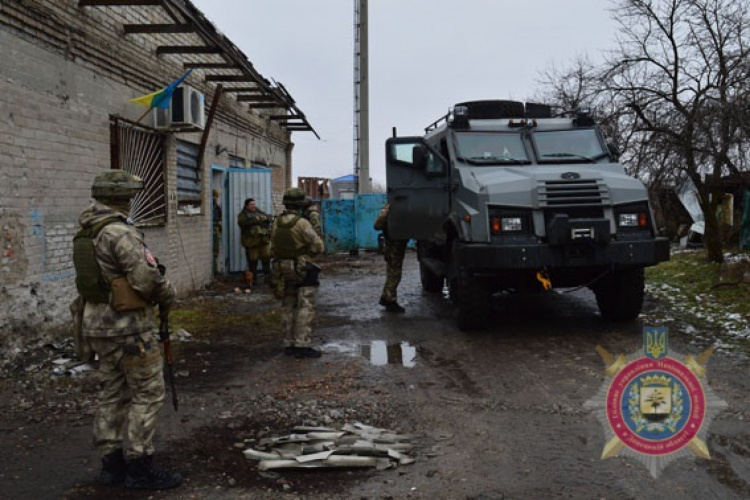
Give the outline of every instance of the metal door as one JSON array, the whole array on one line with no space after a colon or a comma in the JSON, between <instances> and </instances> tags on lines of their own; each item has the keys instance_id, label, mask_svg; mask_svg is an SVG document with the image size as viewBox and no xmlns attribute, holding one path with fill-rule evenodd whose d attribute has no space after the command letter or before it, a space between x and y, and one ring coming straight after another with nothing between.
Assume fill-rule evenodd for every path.
<instances>
[{"instance_id":1,"label":"metal door","mask_svg":"<svg viewBox=\"0 0 750 500\"><path fill-rule=\"evenodd\" d=\"M446 160L436 151L419 137L390 138L386 142L386 160L387 194L390 210L388 220L388 228L389 236L394 239L428 239L441 230L450 208L449 201L450 190L448 167Z\"/></svg>"},{"instance_id":2,"label":"metal door","mask_svg":"<svg viewBox=\"0 0 750 500\"><path fill-rule=\"evenodd\" d=\"M248 268L244 248L241 244L240 230L236 218L243 208L245 198L255 198L258 208L273 216L273 206L271 182L271 169L263 168L227 168L213 165L213 169L224 173L221 179L223 185L221 189L222 217L222 261L227 272L240 272Z\"/></svg>"}]
</instances>

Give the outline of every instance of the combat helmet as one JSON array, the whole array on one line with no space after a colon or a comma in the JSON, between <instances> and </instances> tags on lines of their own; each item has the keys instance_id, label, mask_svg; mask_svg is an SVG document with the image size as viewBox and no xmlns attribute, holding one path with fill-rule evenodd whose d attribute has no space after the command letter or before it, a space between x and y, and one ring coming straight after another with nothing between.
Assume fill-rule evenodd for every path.
<instances>
[{"instance_id":1,"label":"combat helmet","mask_svg":"<svg viewBox=\"0 0 750 500\"><path fill-rule=\"evenodd\" d=\"M128 199L134 196L144 188L144 181L139 177L123 170L106 170L97 174L92 185L91 192L93 198L98 199L105 198L124 199Z\"/></svg>"},{"instance_id":2,"label":"combat helmet","mask_svg":"<svg viewBox=\"0 0 750 500\"><path fill-rule=\"evenodd\" d=\"M310 199L306 197L306 196L303 190L297 187L293 187L288 189L284 194L282 201L284 205L291 206L306 206L310 204Z\"/></svg>"}]
</instances>

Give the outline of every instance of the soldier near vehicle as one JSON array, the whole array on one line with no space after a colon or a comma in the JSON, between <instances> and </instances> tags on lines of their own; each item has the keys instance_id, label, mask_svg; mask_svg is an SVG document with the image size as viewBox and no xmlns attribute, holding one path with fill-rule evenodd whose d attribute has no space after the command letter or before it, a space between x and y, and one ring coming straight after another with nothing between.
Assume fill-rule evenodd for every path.
<instances>
[{"instance_id":1,"label":"soldier near vehicle","mask_svg":"<svg viewBox=\"0 0 750 500\"><path fill-rule=\"evenodd\" d=\"M256 201L252 198L247 198L244 203L243 210L238 214L237 221L241 231L241 244L245 249L248 266L248 270L252 275L253 279L257 278L258 268L258 262L261 260L264 277L268 277L271 272L270 259L271 217L257 207Z\"/></svg>"},{"instance_id":2,"label":"soldier near vehicle","mask_svg":"<svg viewBox=\"0 0 750 500\"><path fill-rule=\"evenodd\" d=\"M163 362L157 340L153 306L158 304L161 310L167 311L175 297L175 289L160 271L156 260L145 245L142 235L128 219L131 199L143 188L143 180L122 170L108 170L97 175L92 186L92 197L96 200L79 215L81 229L74 239L74 262L79 296L72 307L84 342L99 357L99 372L102 388L93 431L94 443L102 458L102 468L98 479L101 484L113 485L124 482L129 489L165 489L180 485L181 477L177 472L159 470L153 463L156 417L165 397Z\"/></svg>"},{"instance_id":3,"label":"soldier near vehicle","mask_svg":"<svg viewBox=\"0 0 750 500\"><path fill-rule=\"evenodd\" d=\"M391 312L403 313L405 310L397 301L397 289L402 277L402 266L408 240L394 239L389 238L388 231L388 216L390 209L390 205L386 204L381 210L375 220L373 226L375 230L382 231L385 243L384 254L386 265L386 280L383 287L379 304L385 307L386 311Z\"/></svg>"},{"instance_id":4,"label":"soldier near vehicle","mask_svg":"<svg viewBox=\"0 0 750 500\"><path fill-rule=\"evenodd\" d=\"M324 243L309 221L304 218L303 214L309 202L300 188L289 188L282 199L286 209L273 223L272 237L273 277L272 283L276 297L282 301L282 321L285 333L285 353L299 358L319 357L322 352L311 347L311 327L315 312L315 305L318 282L317 277L319 269L310 258L324 251Z\"/></svg>"}]
</instances>

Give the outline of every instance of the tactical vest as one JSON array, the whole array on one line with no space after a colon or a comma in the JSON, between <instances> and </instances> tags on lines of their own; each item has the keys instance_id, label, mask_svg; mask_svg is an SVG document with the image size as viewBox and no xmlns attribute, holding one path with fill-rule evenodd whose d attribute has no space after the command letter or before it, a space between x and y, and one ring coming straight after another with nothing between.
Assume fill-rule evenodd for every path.
<instances>
[{"instance_id":1,"label":"tactical vest","mask_svg":"<svg viewBox=\"0 0 750 500\"><path fill-rule=\"evenodd\" d=\"M300 215L295 215L289 222L284 223L279 219L274 236L273 243L273 247L274 257L278 259L286 259L293 260L304 253L297 250L296 242L293 234L292 229L300 219Z\"/></svg>"},{"instance_id":2,"label":"tactical vest","mask_svg":"<svg viewBox=\"0 0 750 500\"><path fill-rule=\"evenodd\" d=\"M87 302L96 303L105 303L109 301L110 285L104 277L96 257L96 252L94 244L94 240L101 230L110 223L121 222L121 217L108 217L92 226L83 228L73 237L73 261L76 272L76 285L78 292Z\"/></svg>"}]
</instances>

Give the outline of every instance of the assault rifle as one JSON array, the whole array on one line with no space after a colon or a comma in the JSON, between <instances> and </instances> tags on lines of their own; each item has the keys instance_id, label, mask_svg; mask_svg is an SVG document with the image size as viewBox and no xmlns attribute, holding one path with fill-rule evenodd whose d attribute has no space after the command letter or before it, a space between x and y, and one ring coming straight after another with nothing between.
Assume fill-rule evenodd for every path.
<instances>
[{"instance_id":1,"label":"assault rifle","mask_svg":"<svg viewBox=\"0 0 750 500\"><path fill-rule=\"evenodd\" d=\"M311 262L307 262L305 268L305 274L302 282L301 282L296 286L300 287L304 287L319 286L318 276L322 268Z\"/></svg>"},{"instance_id":2,"label":"assault rifle","mask_svg":"<svg viewBox=\"0 0 750 500\"><path fill-rule=\"evenodd\" d=\"M164 354L166 367L172 394L172 402L176 412L178 409L178 400L175 383L173 369L173 365L174 361L172 353L168 319L169 313L168 308L160 306L159 310L160 320L159 338L163 345Z\"/></svg>"}]
</instances>

